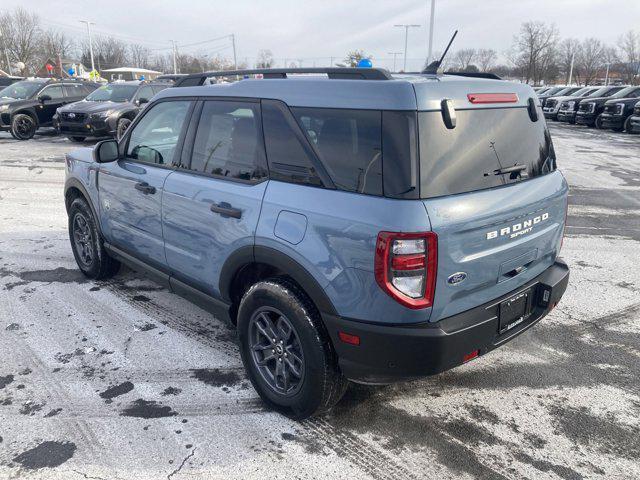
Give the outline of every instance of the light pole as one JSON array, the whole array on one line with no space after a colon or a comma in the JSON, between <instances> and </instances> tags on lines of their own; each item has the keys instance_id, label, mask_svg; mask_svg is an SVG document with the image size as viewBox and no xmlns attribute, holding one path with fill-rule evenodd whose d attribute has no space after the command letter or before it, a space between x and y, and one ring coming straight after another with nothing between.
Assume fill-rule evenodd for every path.
<instances>
[{"instance_id":1,"label":"light pole","mask_svg":"<svg viewBox=\"0 0 640 480\"><path fill-rule=\"evenodd\" d=\"M388 52L389 55L393 55L393 68L392 72L395 72L396 70L396 61L397 55L399 55L403 53L401 52Z\"/></svg>"},{"instance_id":2,"label":"light pole","mask_svg":"<svg viewBox=\"0 0 640 480\"><path fill-rule=\"evenodd\" d=\"M431 63L432 53L434 24L435 4L435 0L431 0L430 22L429 35L428 49L427 64Z\"/></svg>"},{"instance_id":3,"label":"light pole","mask_svg":"<svg viewBox=\"0 0 640 480\"><path fill-rule=\"evenodd\" d=\"M88 35L90 52L91 64L92 72L96 71L95 70L94 57L92 45L92 41L90 25L95 25L95 23L93 22L88 21L84 20L80 20L80 23L86 23Z\"/></svg>"},{"instance_id":4,"label":"light pole","mask_svg":"<svg viewBox=\"0 0 640 480\"><path fill-rule=\"evenodd\" d=\"M609 75L610 63L607 63L606 73L605 80L605 86L608 86Z\"/></svg>"},{"instance_id":5,"label":"light pole","mask_svg":"<svg viewBox=\"0 0 640 480\"><path fill-rule=\"evenodd\" d=\"M408 35L409 28L416 28L421 26L422 25L412 24L401 24L397 25L393 25L396 27L401 27L405 29L405 35L404 56L403 71L406 72L407 55Z\"/></svg>"},{"instance_id":6,"label":"light pole","mask_svg":"<svg viewBox=\"0 0 640 480\"><path fill-rule=\"evenodd\" d=\"M236 51L235 34L231 34L230 36L232 41L233 52L234 64L234 69L237 70L237 62Z\"/></svg>"},{"instance_id":7,"label":"light pole","mask_svg":"<svg viewBox=\"0 0 640 480\"><path fill-rule=\"evenodd\" d=\"M570 70L569 75L568 84L571 85L572 79L573 70L574 64L575 52L572 53L572 54L570 66Z\"/></svg>"},{"instance_id":8,"label":"light pole","mask_svg":"<svg viewBox=\"0 0 640 480\"><path fill-rule=\"evenodd\" d=\"M173 59L173 64L174 74L177 74L177 45L175 40L168 40L172 43Z\"/></svg>"}]
</instances>

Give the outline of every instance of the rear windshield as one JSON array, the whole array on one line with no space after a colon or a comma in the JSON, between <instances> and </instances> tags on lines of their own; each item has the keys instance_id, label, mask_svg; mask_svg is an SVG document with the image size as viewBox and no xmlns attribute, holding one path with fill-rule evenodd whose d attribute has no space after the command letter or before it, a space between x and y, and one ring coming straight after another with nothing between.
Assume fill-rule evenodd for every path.
<instances>
[{"instance_id":1,"label":"rear windshield","mask_svg":"<svg viewBox=\"0 0 640 480\"><path fill-rule=\"evenodd\" d=\"M440 111L418 113L420 173L420 193L422 198L428 198L480 190L518 182L543 175L555 170L556 166L554 150L548 130L542 120L533 122L530 118L526 107L513 108L456 110L457 124L452 130L446 128ZM519 171L504 173L500 172L509 167L523 167Z\"/></svg>"}]
</instances>

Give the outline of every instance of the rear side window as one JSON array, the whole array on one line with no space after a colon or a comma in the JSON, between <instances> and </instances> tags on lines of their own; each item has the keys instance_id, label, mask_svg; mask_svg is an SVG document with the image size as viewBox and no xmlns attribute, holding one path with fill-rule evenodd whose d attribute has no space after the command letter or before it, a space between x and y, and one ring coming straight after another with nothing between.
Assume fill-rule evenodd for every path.
<instances>
[{"instance_id":1,"label":"rear side window","mask_svg":"<svg viewBox=\"0 0 640 480\"><path fill-rule=\"evenodd\" d=\"M546 174L556 169L555 154L549 133L543 121L531 122L526 108L501 108L457 110L457 126L451 130L446 128L440 111L418 113L419 129L420 183L422 199L473 191L514 183ZM500 174L502 169L521 165L522 171Z\"/></svg>"},{"instance_id":2,"label":"rear side window","mask_svg":"<svg viewBox=\"0 0 640 480\"><path fill-rule=\"evenodd\" d=\"M244 180L257 180L266 177L263 145L261 132L259 103L220 101L208 101L204 103L195 139L190 167L192 171L229 178Z\"/></svg>"},{"instance_id":3,"label":"rear side window","mask_svg":"<svg viewBox=\"0 0 640 480\"><path fill-rule=\"evenodd\" d=\"M309 140L316 148L327 171L338 189L347 191L377 195L382 195L382 115L381 111L311 108L292 108L293 112Z\"/></svg>"},{"instance_id":4,"label":"rear side window","mask_svg":"<svg viewBox=\"0 0 640 480\"><path fill-rule=\"evenodd\" d=\"M49 86L44 89L40 94L41 95L47 95L51 97L51 99L59 99L64 98L63 92L62 85L52 85L54 86Z\"/></svg>"},{"instance_id":5,"label":"rear side window","mask_svg":"<svg viewBox=\"0 0 640 480\"><path fill-rule=\"evenodd\" d=\"M266 152L269 164L269 174L271 179L292 183L304 184L322 187L323 183L315 170L313 160L308 150L300 141L285 114L292 115L283 111L286 107L280 108L274 103L267 101L262 101L262 113Z\"/></svg>"},{"instance_id":6,"label":"rear side window","mask_svg":"<svg viewBox=\"0 0 640 480\"><path fill-rule=\"evenodd\" d=\"M83 85L79 84L64 84L63 86L65 93L68 97L83 97L87 94L83 93L85 92Z\"/></svg>"}]
</instances>

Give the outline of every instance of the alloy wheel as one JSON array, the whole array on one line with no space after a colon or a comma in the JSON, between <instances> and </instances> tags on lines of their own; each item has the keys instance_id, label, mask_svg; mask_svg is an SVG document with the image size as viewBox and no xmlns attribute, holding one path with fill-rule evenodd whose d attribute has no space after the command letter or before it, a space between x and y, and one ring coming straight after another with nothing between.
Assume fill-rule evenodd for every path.
<instances>
[{"instance_id":1,"label":"alloy wheel","mask_svg":"<svg viewBox=\"0 0 640 480\"><path fill-rule=\"evenodd\" d=\"M296 331L289 319L280 311L272 307L262 307L255 312L249 322L249 347L252 361L263 379L273 391L281 395L290 396L298 392L303 383L305 372L305 363L300 340Z\"/></svg>"},{"instance_id":2,"label":"alloy wheel","mask_svg":"<svg viewBox=\"0 0 640 480\"><path fill-rule=\"evenodd\" d=\"M85 267L90 266L94 258L93 237L89 223L85 216L81 213L77 213L74 218L73 223L73 235L74 243L78 256Z\"/></svg>"}]
</instances>

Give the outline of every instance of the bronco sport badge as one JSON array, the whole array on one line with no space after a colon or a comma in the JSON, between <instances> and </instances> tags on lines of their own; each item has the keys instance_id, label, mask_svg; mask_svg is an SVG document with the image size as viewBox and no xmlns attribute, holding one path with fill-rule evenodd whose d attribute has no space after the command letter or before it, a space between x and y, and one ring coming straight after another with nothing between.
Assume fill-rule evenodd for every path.
<instances>
[{"instance_id":1,"label":"bronco sport badge","mask_svg":"<svg viewBox=\"0 0 640 480\"><path fill-rule=\"evenodd\" d=\"M499 230L494 230L486 233L486 239L488 240L503 236L509 236L509 238L515 238L521 235L528 234L533 230L533 226L542 222L549 218L549 214L545 212L544 214L528 219L522 222L514 224L510 226L504 227Z\"/></svg>"}]
</instances>

